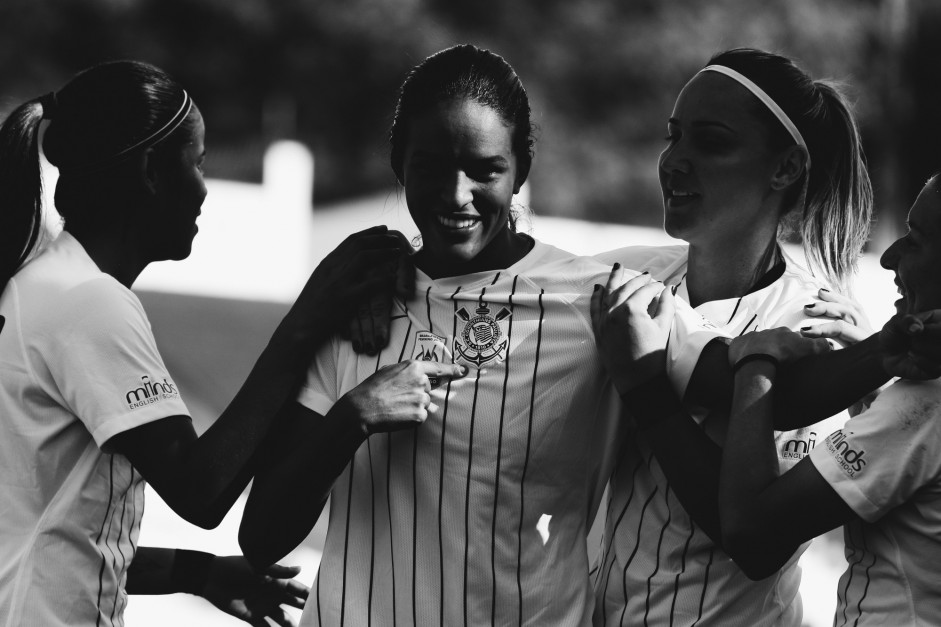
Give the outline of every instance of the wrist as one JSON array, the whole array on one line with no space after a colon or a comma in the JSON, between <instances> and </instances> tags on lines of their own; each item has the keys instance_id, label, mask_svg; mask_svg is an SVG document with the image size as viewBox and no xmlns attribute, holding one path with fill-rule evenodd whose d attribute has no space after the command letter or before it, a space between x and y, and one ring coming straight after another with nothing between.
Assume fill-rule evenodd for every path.
<instances>
[{"instance_id":1,"label":"wrist","mask_svg":"<svg viewBox=\"0 0 941 627\"><path fill-rule=\"evenodd\" d=\"M198 595L202 594L207 583L212 562L215 557L213 554L197 551L181 549L176 549L170 575L170 579L175 588L180 592Z\"/></svg>"},{"instance_id":2,"label":"wrist","mask_svg":"<svg viewBox=\"0 0 941 627\"><path fill-rule=\"evenodd\" d=\"M765 372L770 371L775 374L781 363L775 356L764 353L751 353L743 356L738 359L732 364L731 369L733 375L744 369L750 370L760 368Z\"/></svg>"}]
</instances>

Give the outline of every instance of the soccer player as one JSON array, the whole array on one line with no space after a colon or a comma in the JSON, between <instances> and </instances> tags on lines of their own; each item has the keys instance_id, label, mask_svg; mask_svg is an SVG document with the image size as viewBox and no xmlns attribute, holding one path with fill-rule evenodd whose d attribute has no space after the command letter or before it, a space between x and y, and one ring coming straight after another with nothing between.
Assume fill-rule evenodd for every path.
<instances>
[{"instance_id":1,"label":"soccer player","mask_svg":"<svg viewBox=\"0 0 941 627\"><path fill-rule=\"evenodd\" d=\"M412 69L402 85L391 134L393 171L404 186L409 210L421 232L422 246L413 258L418 270L415 297L394 305L389 346L374 357L355 354L349 342L338 339L321 351L285 423L293 422L256 476L240 530L241 547L254 564L273 563L305 538L330 495L330 519L321 567L301 622L305 625L382 624L479 624L588 625L593 607L586 539L618 443L619 413L591 336L589 304L592 286L607 279L608 267L588 258L580 258L513 231L511 202L529 173L533 145L528 97L517 75L500 56L465 44L434 54ZM397 397L381 396L374 388L392 376L423 381L425 393L402 400L429 408L419 422L397 416ZM683 328L687 348L714 338L688 307L681 307L674 328ZM670 375L682 392L695 360L695 348L690 359L677 356ZM461 369L438 381L421 373L416 365L425 362Z\"/></svg>"},{"instance_id":2,"label":"soccer player","mask_svg":"<svg viewBox=\"0 0 941 627\"><path fill-rule=\"evenodd\" d=\"M941 264L941 180L937 174L928 181L909 212L908 233L890 246L882 256L882 266L894 271L901 297L896 303L897 314L880 333L890 357L886 366L895 373L924 380L899 379L880 393L870 407L823 440L789 472L777 476L768 407L777 393L778 366L801 354L803 340L783 330L748 335L733 342L728 355L736 370L733 409L722 459L720 509L724 545L759 578L775 571L798 544L842 524L844 528L847 567L839 583L834 625L928 625L941 623L941 595L938 590L937 564L941 558L941 408L941 370L925 339L926 327L937 326L941 295L937 271ZM920 368L900 370L896 363L913 360Z\"/></svg>"},{"instance_id":3,"label":"soccer player","mask_svg":"<svg viewBox=\"0 0 941 627\"><path fill-rule=\"evenodd\" d=\"M599 255L600 260L648 270L729 337L782 325L817 336L832 335L849 344L868 335L867 321L854 303L827 288L845 289L869 230L872 199L856 122L847 102L830 83L815 81L786 57L751 49L735 49L717 55L682 88L667 124L667 143L659 162L666 231L689 245L627 248ZM696 411L696 424L661 378L633 391L631 430L611 481L601 562L595 572L597 599L595 622L601 626L633 621L669 625L716 624L801 625L798 560L804 547L796 547L775 575L753 583L722 548L717 509L718 471L726 420L723 412ZM828 433L825 427L810 425L797 431L779 431L775 438L781 472L794 465ZM792 228L801 232L804 251L817 275L813 275L783 253L777 237ZM627 351L603 333L598 338L612 378ZM816 326L822 313L854 324ZM884 375L869 380L874 388L885 379Z\"/></svg>"},{"instance_id":4,"label":"soccer player","mask_svg":"<svg viewBox=\"0 0 941 627\"><path fill-rule=\"evenodd\" d=\"M149 263L189 255L206 189L203 180L205 122L189 94L162 71L144 63L125 61L98 65L79 74L58 91L22 104L6 118L0 133L0 391L0 624L53 627L122 626L127 593L198 592L232 615L256 624L268 617L285 626L290 623L280 604L302 605L307 589L288 580L297 570L276 567L255 574L243 558L137 546L146 479L176 513L204 528L216 526L249 481L251 457L266 435L278 409L294 392L316 348L351 310L350 304L389 280L388 262L401 254L399 239L378 229L349 241L321 264L273 336L238 395L204 436L197 438L186 407L159 354L146 315L130 286ZM55 206L65 218L65 231L44 247L39 145L41 121L48 120L42 140L45 155L59 170Z\"/></svg>"}]
</instances>

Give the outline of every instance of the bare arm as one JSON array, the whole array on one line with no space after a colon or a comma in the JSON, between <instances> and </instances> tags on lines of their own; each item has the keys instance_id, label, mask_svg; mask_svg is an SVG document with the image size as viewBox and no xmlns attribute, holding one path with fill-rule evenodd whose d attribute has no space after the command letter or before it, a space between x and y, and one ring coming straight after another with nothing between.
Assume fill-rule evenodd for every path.
<instances>
[{"instance_id":1,"label":"bare arm","mask_svg":"<svg viewBox=\"0 0 941 627\"><path fill-rule=\"evenodd\" d=\"M240 545L247 558L258 567L270 564L281 558L302 542L316 523L335 481L370 434L417 427L438 408L432 403L429 376L440 379L461 378L466 372L463 366L419 361L409 361L382 368L344 396L323 416L297 403L292 403L285 409L284 425L265 447L265 451L259 458L256 477L244 512L239 534Z\"/></svg>"},{"instance_id":2,"label":"bare arm","mask_svg":"<svg viewBox=\"0 0 941 627\"><path fill-rule=\"evenodd\" d=\"M207 528L217 526L246 485L252 473L249 462L266 435L277 413L294 394L300 379L315 351L352 312L353 304L364 300L371 290L388 281L392 274L390 261L402 255L399 238L379 227L351 236L318 266L292 308L277 329L237 395L209 430L198 439L188 416L172 416L116 435L108 443L115 451L124 454L174 511L194 524Z\"/></svg>"},{"instance_id":3,"label":"bare arm","mask_svg":"<svg viewBox=\"0 0 941 627\"><path fill-rule=\"evenodd\" d=\"M773 438L773 384L777 367L766 361L753 361L743 366L736 375L732 412L723 453L718 499L723 547L750 578L757 580L771 575L783 566L800 544L852 519L855 514L822 477L808 457L803 459L794 468L779 476L778 461Z\"/></svg>"}]
</instances>

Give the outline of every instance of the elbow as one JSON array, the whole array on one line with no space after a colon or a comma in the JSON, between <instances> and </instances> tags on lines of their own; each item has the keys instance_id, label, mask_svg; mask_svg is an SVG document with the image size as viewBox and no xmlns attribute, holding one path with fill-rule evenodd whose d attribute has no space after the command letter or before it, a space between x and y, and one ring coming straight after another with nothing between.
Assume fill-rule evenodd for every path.
<instances>
[{"instance_id":1,"label":"elbow","mask_svg":"<svg viewBox=\"0 0 941 627\"><path fill-rule=\"evenodd\" d=\"M168 506L179 516L189 523L206 530L212 530L219 526L226 515L227 511L217 511L221 509L201 499L187 498L179 498L177 499L165 499Z\"/></svg>"},{"instance_id":2,"label":"elbow","mask_svg":"<svg viewBox=\"0 0 941 627\"><path fill-rule=\"evenodd\" d=\"M271 543L272 536L255 529L243 519L238 536L239 546L244 556L256 571L260 571L269 567L285 556L286 552L279 552Z\"/></svg>"},{"instance_id":3,"label":"elbow","mask_svg":"<svg viewBox=\"0 0 941 627\"><path fill-rule=\"evenodd\" d=\"M753 581L759 581L777 573L785 563L792 552L782 553L779 548L772 545L774 538L769 537L768 533L756 532L747 529L735 528L727 529L723 526L722 535L723 549L749 579Z\"/></svg>"}]
</instances>

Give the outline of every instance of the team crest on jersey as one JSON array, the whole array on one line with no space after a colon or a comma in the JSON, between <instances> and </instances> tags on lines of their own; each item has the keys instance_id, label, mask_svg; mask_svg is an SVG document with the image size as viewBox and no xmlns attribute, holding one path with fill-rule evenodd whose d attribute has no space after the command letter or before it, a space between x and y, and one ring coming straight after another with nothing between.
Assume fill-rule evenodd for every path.
<instances>
[{"instance_id":1,"label":"team crest on jersey","mask_svg":"<svg viewBox=\"0 0 941 627\"><path fill-rule=\"evenodd\" d=\"M481 302L475 311L473 316L463 307L457 310L455 315L464 322L463 328L454 341L455 361L460 362L480 368L485 364L494 361L502 362L506 357L508 340L504 339L505 332L502 326L511 313L505 306L494 316L487 303Z\"/></svg>"}]
</instances>

